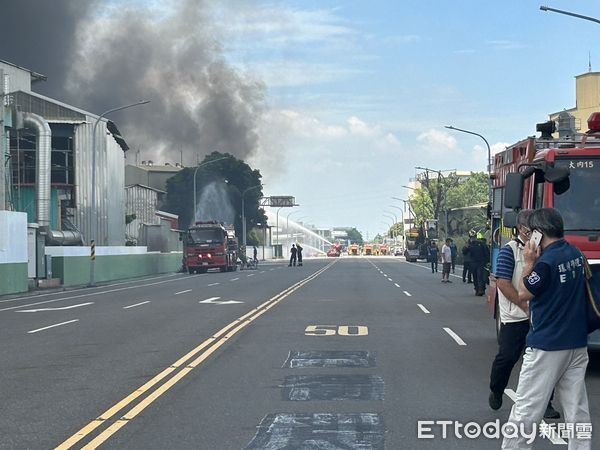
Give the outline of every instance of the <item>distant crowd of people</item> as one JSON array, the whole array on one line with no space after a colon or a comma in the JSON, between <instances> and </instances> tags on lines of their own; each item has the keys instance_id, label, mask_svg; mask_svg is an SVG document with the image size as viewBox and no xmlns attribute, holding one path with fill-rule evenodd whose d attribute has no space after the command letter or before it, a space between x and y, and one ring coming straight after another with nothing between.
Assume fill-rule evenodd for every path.
<instances>
[{"instance_id":1,"label":"distant crowd of people","mask_svg":"<svg viewBox=\"0 0 600 450\"><path fill-rule=\"evenodd\" d=\"M486 267L489 263L490 259L490 249L486 242L484 234L470 231L468 240L462 249L463 261L463 268L462 277L463 283L474 283L475 295L482 296L485 294L487 279ZM453 282L449 278L451 272L455 274L456 263L458 255L458 249L452 238L447 238L440 252L435 241L432 240L428 249L428 260L431 265L432 274L438 272L438 262L442 261L442 283L449 283Z\"/></svg>"}]
</instances>

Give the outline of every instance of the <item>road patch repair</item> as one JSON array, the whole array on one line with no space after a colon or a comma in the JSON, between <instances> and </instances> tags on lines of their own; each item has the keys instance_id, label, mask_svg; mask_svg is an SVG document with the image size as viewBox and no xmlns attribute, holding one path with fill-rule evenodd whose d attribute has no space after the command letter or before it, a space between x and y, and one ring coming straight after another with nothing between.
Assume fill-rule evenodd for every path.
<instances>
[{"instance_id":1,"label":"road patch repair","mask_svg":"<svg viewBox=\"0 0 600 450\"><path fill-rule=\"evenodd\" d=\"M290 351L288 357L282 368L308 368L315 367L324 368L347 367L359 367L366 368L375 366L375 358L367 351L331 351L324 350L320 351Z\"/></svg>"},{"instance_id":2,"label":"road patch repair","mask_svg":"<svg viewBox=\"0 0 600 450\"><path fill-rule=\"evenodd\" d=\"M257 434L244 450L267 450L301 448L343 449L348 448L361 448L375 450L384 450L385 425L380 414L372 413L297 413L278 413L265 416L258 427Z\"/></svg>"},{"instance_id":3,"label":"road patch repair","mask_svg":"<svg viewBox=\"0 0 600 450\"><path fill-rule=\"evenodd\" d=\"M384 398L384 382L382 377L370 375L294 375L285 377L281 393L283 399L292 401L331 400L339 401L346 400L355 400L382 401Z\"/></svg>"}]
</instances>

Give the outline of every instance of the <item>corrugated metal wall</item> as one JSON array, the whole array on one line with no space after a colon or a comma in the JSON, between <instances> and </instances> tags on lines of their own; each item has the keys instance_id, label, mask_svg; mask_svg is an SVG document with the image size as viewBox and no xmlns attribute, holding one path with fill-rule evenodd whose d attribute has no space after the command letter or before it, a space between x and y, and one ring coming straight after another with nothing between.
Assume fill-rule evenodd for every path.
<instances>
[{"instance_id":1,"label":"corrugated metal wall","mask_svg":"<svg viewBox=\"0 0 600 450\"><path fill-rule=\"evenodd\" d=\"M139 231L140 224L160 224L160 218L155 215L158 202L158 193L154 190L142 186L134 185L126 188L125 193L126 215L135 214L137 219L126 226L126 235L130 238L137 239Z\"/></svg>"},{"instance_id":2,"label":"corrugated metal wall","mask_svg":"<svg viewBox=\"0 0 600 450\"><path fill-rule=\"evenodd\" d=\"M87 123L77 125L75 131L75 167L76 225L83 234L85 242L95 239L97 245L123 245L125 241L125 210L124 187L124 152L111 135L107 133L106 121L101 120L97 126L96 145L96 211L91 211L92 181L92 137L95 118L87 117Z\"/></svg>"}]
</instances>

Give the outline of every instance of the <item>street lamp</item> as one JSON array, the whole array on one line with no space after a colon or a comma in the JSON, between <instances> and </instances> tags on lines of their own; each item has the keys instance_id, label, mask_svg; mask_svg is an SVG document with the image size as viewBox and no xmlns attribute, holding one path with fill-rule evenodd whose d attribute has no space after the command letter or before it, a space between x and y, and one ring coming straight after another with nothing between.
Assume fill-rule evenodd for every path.
<instances>
[{"instance_id":1,"label":"street lamp","mask_svg":"<svg viewBox=\"0 0 600 450\"><path fill-rule=\"evenodd\" d=\"M404 212L403 208L400 207L395 205L390 205L389 207L397 209L400 211L402 220L402 233L403 241L405 241L405 228Z\"/></svg>"},{"instance_id":2,"label":"street lamp","mask_svg":"<svg viewBox=\"0 0 600 450\"><path fill-rule=\"evenodd\" d=\"M259 188L263 186L262 184L258 184L258 185L253 186L246 189L242 192L242 242L245 253L246 245L246 227L245 206L245 195L248 191Z\"/></svg>"},{"instance_id":3,"label":"street lamp","mask_svg":"<svg viewBox=\"0 0 600 450\"><path fill-rule=\"evenodd\" d=\"M102 118L111 113L129 108L146 104L150 102L150 100L143 100L135 103L107 110L97 117L93 127L92 144L92 175L91 179L92 183L91 196L92 194L91 209L92 213L96 215L96 220L94 226L91 226L90 231L91 234L90 239L90 243L95 242L95 238L98 233L98 215L96 211L96 132L98 123ZM89 287L95 286L95 259L91 259Z\"/></svg>"},{"instance_id":4,"label":"street lamp","mask_svg":"<svg viewBox=\"0 0 600 450\"><path fill-rule=\"evenodd\" d=\"M488 177L488 195L491 201L492 186L491 177L491 149L489 143L486 138L482 135L478 133L471 131L454 127L450 125L451 126L445 126L445 128L477 136L481 138L485 143L487 147L488 159L487 167Z\"/></svg>"},{"instance_id":5,"label":"street lamp","mask_svg":"<svg viewBox=\"0 0 600 450\"><path fill-rule=\"evenodd\" d=\"M404 204L404 210L406 210L407 203L408 205L409 218L408 220L410 225L412 225L411 219L411 215L413 219L414 218L414 214L413 214L410 202L408 200L396 197L390 197L395 200L402 201Z\"/></svg>"},{"instance_id":6,"label":"street lamp","mask_svg":"<svg viewBox=\"0 0 600 450\"><path fill-rule=\"evenodd\" d=\"M540 10L554 12L574 17L582 19L591 21L600 24L600 20L596 18L591 17L578 14L565 11L548 7L546 6L540 6Z\"/></svg>"},{"instance_id":7,"label":"street lamp","mask_svg":"<svg viewBox=\"0 0 600 450\"><path fill-rule=\"evenodd\" d=\"M205 166L209 164L230 158L230 156L223 156L225 157L221 157L210 160L198 165L195 169L194 171L193 180L193 196L194 206L193 204L194 212L194 221L196 221L197 196L196 187L196 179L197 173L199 168Z\"/></svg>"},{"instance_id":8,"label":"street lamp","mask_svg":"<svg viewBox=\"0 0 600 450\"><path fill-rule=\"evenodd\" d=\"M391 227L390 228L390 233L389 233L391 238L394 238L394 226L397 222L397 217L395 214L387 212L384 212L383 215L388 218L394 221Z\"/></svg>"}]
</instances>

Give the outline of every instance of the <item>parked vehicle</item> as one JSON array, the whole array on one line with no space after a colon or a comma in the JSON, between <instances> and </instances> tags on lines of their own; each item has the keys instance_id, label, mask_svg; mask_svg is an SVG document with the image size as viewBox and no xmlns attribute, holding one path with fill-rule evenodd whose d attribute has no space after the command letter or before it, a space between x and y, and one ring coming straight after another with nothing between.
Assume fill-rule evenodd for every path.
<instances>
[{"instance_id":1,"label":"parked vehicle","mask_svg":"<svg viewBox=\"0 0 600 450\"><path fill-rule=\"evenodd\" d=\"M490 215L492 232L491 271L488 304L496 321L496 331L500 330L500 320L496 295L496 280L494 276L499 251L511 237L511 231L515 224L516 212L523 208L533 209L551 207L560 211L564 222L566 240L580 249L587 258L595 273L600 273L600 203L597 187L600 182L600 113L593 113L588 121L589 130L585 135L575 132L574 119L567 113L562 113L558 128L559 137L555 138L551 135L557 131L554 121L537 125L537 131L542 133L541 138L530 137L511 146L495 155L492 176L493 183L490 202ZM600 349L600 330L589 336L589 348Z\"/></svg>"}]
</instances>

